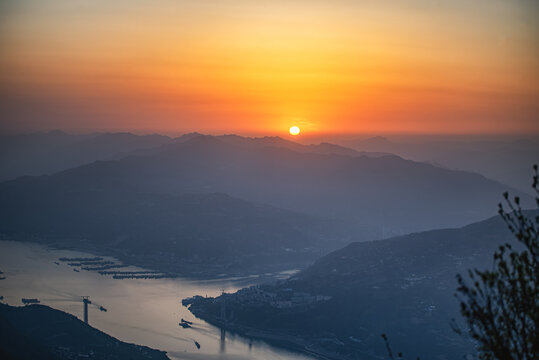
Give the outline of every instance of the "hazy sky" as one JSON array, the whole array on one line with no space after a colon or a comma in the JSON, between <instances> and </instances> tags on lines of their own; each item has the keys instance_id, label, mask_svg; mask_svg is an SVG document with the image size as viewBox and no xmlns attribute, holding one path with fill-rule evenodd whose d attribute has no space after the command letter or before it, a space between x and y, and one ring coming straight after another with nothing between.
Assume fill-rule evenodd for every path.
<instances>
[{"instance_id":1,"label":"hazy sky","mask_svg":"<svg viewBox=\"0 0 539 360\"><path fill-rule=\"evenodd\" d=\"M488 132L539 132L539 2L532 0L395 0L324 0L183 0L86 0L5 0L0 3L0 82L1 130L10 132L59 128L71 131L103 130L236 132L247 134L284 132L292 124L300 125L304 133L403 132L475 133Z\"/></svg>"}]
</instances>

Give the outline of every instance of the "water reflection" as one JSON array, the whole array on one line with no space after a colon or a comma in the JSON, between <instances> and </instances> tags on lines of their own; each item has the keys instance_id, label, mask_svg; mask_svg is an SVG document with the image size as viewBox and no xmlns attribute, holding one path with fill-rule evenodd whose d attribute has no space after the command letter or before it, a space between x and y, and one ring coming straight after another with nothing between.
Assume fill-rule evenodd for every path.
<instances>
[{"instance_id":1,"label":"water reflection","mask_svg":"<svg viewBox=\"0 0 539 360\"><path fill-rule=\"evenodd\" d=\"M255 341L228 333L195 317L180 303L181 299L198 294L212 296L219 295L222 291L233 292L239 288L259 281L257 277L240 280L221 279L201 281L194 281L183 279L164 279L142 280L133 279L117 280L88 271L75 272L65 264L55 264L59 257L88 256L84 253L62 250L52 250L36 244L0 241L0 270L4 272L5 280L0 280L0 296L4 297L3 302L12 305L21 305L21 298L38 298L44 304L70 313L83 319L83 305L81 296L88 295L92 301L108 310L100 311L98 307L90 306L88 316L91 325L123 341L136 343L167 351L170 359L232 359L259 360L266 359L289 360L306 360L312 358L273 347L261 341ZM185 329L178 325L181 318L193 323L192 327ZM200 348L194 343L199 342Z\"/></svg>"},{"instance_id":2,"label":"water reflection","mask_svg":"<svg viewBox=\"0 0 539 360\"><path fill-rule=\"evenodd\" d=\"M224 328L221 329L220 347L220 353L222 354L226 353L226 332Z\"/></svg>"}]
</instances>

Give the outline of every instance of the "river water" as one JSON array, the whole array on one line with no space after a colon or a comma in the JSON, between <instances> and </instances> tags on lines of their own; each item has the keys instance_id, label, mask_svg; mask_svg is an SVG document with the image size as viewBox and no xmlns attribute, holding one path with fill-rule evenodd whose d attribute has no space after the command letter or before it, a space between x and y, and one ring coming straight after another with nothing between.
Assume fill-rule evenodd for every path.
<instances>
[{"instance_id":1,"label":"river water","mask_svg":"<svg viewBox=\"0 0 539 360\"><path fill-rule=\"evenodd\" d=\"M21 306L21 298L38 298L41 303L74 315L82 320L83 310L81 296L89 296L94 305L101 305L108 309L107 313L100 311L97 306L89 306L89 324L123 341L139 344L166 351L170 359L222 359L255 360L270 359L293 360L308 360L313 358L274 347L260 341L251 340L240 336L223 333L220 329L194 317L181 303L181 299L195 295L217 296L221 291L232 292L244 286L257 283L258 278L195 281L181 278L169 279L125 279L119 280L93 272L85 271L76 272L65 263L54 264L61 257L91 257L95 255L75 251L51 249L38 244L7 241L0 241L0 270L4 272L5 280L0 280L0 296L4 297L3 303L16 306ZM181 318L194 323L192 328L184 329L178 325ZM200 344L200 349L196 348L195 341ZM137 270L130 268L125 270Z\"/></svg>"}]
</instances>

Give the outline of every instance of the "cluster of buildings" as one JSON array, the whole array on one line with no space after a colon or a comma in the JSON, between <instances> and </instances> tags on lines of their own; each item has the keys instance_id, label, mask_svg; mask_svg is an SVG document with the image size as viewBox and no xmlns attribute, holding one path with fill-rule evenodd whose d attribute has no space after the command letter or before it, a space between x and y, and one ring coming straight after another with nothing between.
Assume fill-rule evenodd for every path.
<instances>
[{"instance_id":1,"label":"cluster of buildings","mask_svg":"<svg viewBox=\"0 0 539 360\"><path fill-rule=\"evenodd\" d=\"M248 306L256 307L263 306L269 306L277 308L289 308L301 306L307 306L319 302L331 300L331 296L316 294L311 294L307 292L303 292L295 291L290 288L280 289L272 291L268 291L259 285L246 288L239 291L235 294L234 299L235 302Z\"/></svg>"}]
</instances>

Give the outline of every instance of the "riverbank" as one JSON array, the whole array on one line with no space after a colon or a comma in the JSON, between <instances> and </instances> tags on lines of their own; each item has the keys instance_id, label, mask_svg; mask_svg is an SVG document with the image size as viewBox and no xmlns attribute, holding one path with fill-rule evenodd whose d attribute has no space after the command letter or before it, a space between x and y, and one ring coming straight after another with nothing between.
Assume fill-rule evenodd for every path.
<instances>
[{"instance_id":1,"label":"riverbank","mask_svg":"<svg viewBox=\"0 0 539 360\"><path fill-rule=\"evenodd\" d=\"M111 257L117 259L121 264L103 264L103 269L88 269L99 271L107 271L118 266L132 266L154 272L157 278L169 278L182 277L197 280L209 280L233 278L246 278L254 276L271 279L287 277L281 274L291 269L303 269L310 265L321 254L320 250L314 250L299 254L292 253L285 256L278 256L272 253L267 253L239 256L232 259L209 259L201 258L196 255L185 257L179 257L173 254L163 252L141 253L104 246L98 246L83 239L73 239L69 241L45 239L40 237L28 238L12 237L3 235L0 241L13 241L43 245L55 250L64 250L84 252L97 257ZM118 270L116 279L136 278ZM103 273L103 275L115 275L111 273Z\"/></svg>"},{"instance_id":2,"label":"riverbank","mask_svg":"<svg viewBox=\"0 0 539 360\"><path fill-rule=\"evenodd\" d=\"M259 277L224 278L201 280L179 277L168 279L141 280L137 279L119 280L90 271L75 272L66 264L55 265L59 258L92 257L97 255L78 251L56 250L40 244L4 241L0 243L0 263L7 279L1 282L3 302L12 305L21 305L21 298L38 298L41 303L83 319L83 304L80 296L89 296L92 303L89 307L89 324L118 339L166 351L169 358L174 360L197 359L213 360L232 359L259 360L273 359L290 360L308 360L312 358L271 345L266 342L253 340L230 333L221 341L221 330L206 322L198 319L180 304L179 300L199 294L217 297L222 291L233 292L263 280ZM191 328L185 329L178 325L182 318L193 323ZM202 346L197 348L193 338ZM107 311L99 311L102 305Z\"/></svg>"},{"instance_id":3,"label":"riverbank","mask_svg":"<svg viewBox=\"0 0 539 360\"><path fill-rule=\"evenodd\" d=\"M327 351L316 346L316 344L306 339L290 333L286 333L278 331L271 331L263 330L238 324L234 322L224 321L217 316L213 316L210 312L206 311L203 306L199 306L204 302L209 300L202 297L197 296L187 299L183 299L182 303L195 317L205 321L225 331L248 338L263 341L275 346L285 349L303 354L319 360L337 360L342 359L342 354L334 353Z\"/></svg>"}]
</instances>

